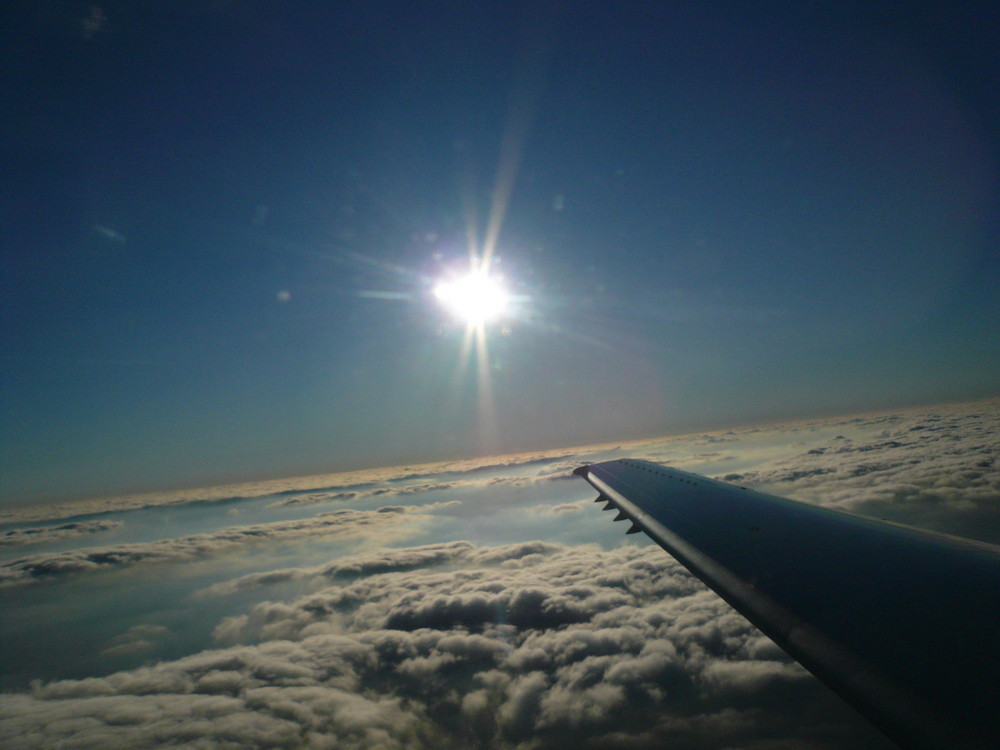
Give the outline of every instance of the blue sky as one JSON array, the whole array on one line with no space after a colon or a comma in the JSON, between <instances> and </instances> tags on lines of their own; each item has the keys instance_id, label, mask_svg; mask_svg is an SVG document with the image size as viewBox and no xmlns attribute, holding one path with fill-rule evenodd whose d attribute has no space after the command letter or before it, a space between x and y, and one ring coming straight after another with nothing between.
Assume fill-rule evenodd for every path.
<instances>
[{"instance_id":1,"label":"blue sky","mask_svg":"<svg viewBox=\"0 0 1000 750\"><path fill-rule=\"evenodd\" d=\"M13 3L5 28L4 95L16 116L5 119L0 342L0 493L5 504L598 442L759 420L992 395L1000 385L998 321L998 65L991 13L916 4L774 3L665 4L353 3L105 3L96 17L88 4ZM467 204L473 205L481 240L502 164L515 174L494 263L521 301L487 332L493 408L486 411L475 367L459 369L462 326L448 319L430 294L435 280L466 257ZM505 134L521 150L518 161L503 146Z\"/></svg>"}]
</instances>

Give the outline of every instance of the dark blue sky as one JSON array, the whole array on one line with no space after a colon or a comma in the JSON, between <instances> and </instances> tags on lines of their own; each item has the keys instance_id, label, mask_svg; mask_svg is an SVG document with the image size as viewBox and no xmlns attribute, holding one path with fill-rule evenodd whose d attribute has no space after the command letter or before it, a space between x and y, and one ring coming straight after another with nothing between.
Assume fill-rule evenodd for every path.
<instances>
[{"instance_id":1,"label":"dark blue sky","mask_svg":"<svg viewBox=\"0 0 1000 750\"><path fill-rule=\"evenodd\" d=\"M235 2L13 2L3 22L3 238L0 340L2 502L10 503L623 439L754 420L990 395L1000 388L998 205L1000 18L985 4L953 9L946 3L573 3ZM448 320L429 294L435 279L466 256L467 204L474 205L482 237L500 164L518 167L499 239L496 268L521 297L510 317L489 328L491 411L474 368L459 369L462 327Z\"/></svg>"}]
</instances>

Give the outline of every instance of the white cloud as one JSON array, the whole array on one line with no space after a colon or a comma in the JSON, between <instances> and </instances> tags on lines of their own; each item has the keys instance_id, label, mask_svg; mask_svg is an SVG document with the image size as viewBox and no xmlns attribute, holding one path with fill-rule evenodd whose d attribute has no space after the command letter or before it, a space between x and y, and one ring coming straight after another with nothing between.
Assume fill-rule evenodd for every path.
<instances>
[{"instance_id":1,"label":"white cloud","mask_svg":"<svg viewBox=\"0 0 1000 750\"><path fill-rule=\"evenodd\" d=\"M89 535L119 528L124 524L120 521L98 520L65 523L53 526L31 527L10 529L0 532L0 547L7 546L51 543L55 541Z\"/></svg>"},{"instance_id":2,"label":"white cloud","mask_svg":"<svg viewBox=\"0 0 1000 750\"><path fill-rule=\"evenodd\" d=\"M524 469L519 477L503 478L512 481L529 480L553 470L550 466L561 460L571 470L579 457L603 453L609 446L590 446L583 448L566 448L497 457L488 457L405 466L379 468L320 475L248 482L207 487L11 508L0 508L0 524L16 524L55 520L72 517L196 503L231 502L273 495L288 495L272 504L276 506L308 504L384 494L404 494L448 488L459 484L482 485L498 469ZM415 480L434 480L415 484Z\"/></svg>"},{"instance_id":3,"label":"white cloud","mask_svg":"<svg viewBox=\"0 0 1000 750\"><path fill-rule=\"evenodd\" d=\"M27 583L69 575L146 563L193 560L236 547L309 537L330 536L345 536L387 539L387 535L404 536L413 531L413 524L420 516L456 506L458 500L421 506L385 506L373 511L363 511L346 509L322 513L307 519L243 526L231 526L212 533L198 534L152 542L85 548L57 553L42 553L9 560L0 565L0 587Z\"/></svg>"},{"instance_id":4,"label":"white cloud","mask_svg":"<svg viewBox=\"0 0 1000 750\"><path fill-rule=\"evenodd\" d=\"M124 633L114 638L101 653L107 657L114 657L137 652L144 652L153 648L155 644L168 635L169 631L165 626L148 624L132 626Z\"/></svg>"},{"instance_id":5,"label":"white cloud","mask_svg":"<svg viewBox=\"0 0 1000 750\"><path fill-rule=\"evenodd\" d=\"M21 747L141 747L192 742L207 747L240 746L383 747L566 747L566 743L610 746L610 736L637 747L653 747L690 732L690 726L730 712L734 720L712 725L720 742L750 746L778 732L828 747L812 724L800 725L802 711L820 716L843 733L857 732L813 681L781 655L759 649L761 635L657 548L628 546L608 551L535 542L487 548L458 543L352 557L340 569L308 572L335 584L288 602L265 602L220 623L216 636L232 646L104 677L37 685L31 694L0 696L0 741L18 739ZM773 702L784 684L799 697L787 708ZM124 635L123 644L152 635L141 627ZM858 747L872 740L862 730ZM766 710L769 718L762 722L754 714Z\"/></svg>"},{"instance_id":6,"label":"white cloud","mask_svg":"<svg viewBox=\"0 0 1000 750\"><path fill-rule=\"evenodd\" d=\"M592 499L586 499L553 505L538 505L530 510L538 515L553 516L558 516L579 513L592 504Z\"/></svg>"},{"instance_id":7,"label":"white cloud","mask_svg":"<svg viewBox=\"0 0 1000 750\"><path fill-rule=\"evenodd\" d=\"M870 437L858 440L839 435L778 459L760 464L751 470L719 476L724 480L753 485L776 494L902 522L1000 543L1000 464L995 437L1000 431L1000 410L996 401L976 404L935 408L867 418L862 423L886 427ZM853 426L859 424L858 419L831 421L830 425Z\"/></svg>"},{"instance_id":8,"label":"white cloud","mask_svg":"<svg viewBox=\"0 0 1000 750\"><path fill-rule=\"evenodd\" d=\"M357 553L317 565L288 566L233 578L208 587L189 606L224 607L223 595L242 594L257 601L214 623L217 648L105 676L35 685L29 694L0 694L0 745L15 747L361 747L619 748L655 747L779 749L888 748L889 744L656 546L569 546L538 540L486 547L450 538L432 544ZM735 480L779 494L948 529L996 522L1000 495L995 457L1000 405L995 402L670 438L623 446L622 452L689 468L738 463ZM402 540L425 513L451 514L447 504L410 507L401 504L368 511L344 509L310 519L242 527L144 545L121 545L43 557L54 570L83 561L113 567L152 559L189 560L232 545L263 544L324 533ZM614 445L585 451L448 465L451 475L435 477L419 466L368 475L369 483L302 483L287 498L314 492L317 501L362 499L389 475L416 494L430 488L485 487L494 479L540 490L589 456L606 457ZM561 523L608 525L582 481L579 499L546 504L527 493L524 510L559 517ZM139 626L103 642L103 649L144 655L169 634L156 626ZM298 597L282 599L273 586L294 581Z\"/></svg>"}]
</instances>

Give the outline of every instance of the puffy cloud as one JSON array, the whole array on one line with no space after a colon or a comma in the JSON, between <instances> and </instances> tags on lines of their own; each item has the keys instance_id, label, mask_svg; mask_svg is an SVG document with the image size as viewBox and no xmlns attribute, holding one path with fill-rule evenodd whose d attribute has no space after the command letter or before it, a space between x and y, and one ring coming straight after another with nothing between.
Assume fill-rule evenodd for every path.
<instances>
[{"instance_id":1,"label":"puffy cloud","mask_svg":"<svg viewBox=\"0 0 1000 750\"><path fill-rule=\"evenodd\" d=\"M303 494L296 494L295 496L281 499L270 504L269 507L285 507L301 505L310 505L328 502L339 502L353 500L363 495L363 491L357 490L345 490L343 491L338 491Z\"/></svg>"},{"instance_id":2,"label":"puffy cloud","mask_svg":"<svg viewBox=\"0 0 1000 750\"><path fill-rule=\"evenodd\" d=\"M189 744L200 747L457 747L556 748L575 742L588 747L658 747L666 740L698 736L690 747L764 746L773 737L795 737L805 746L830 747L817 727L834 727L834 738L852 737L859 746L881 746L839 714L837 704L780 653L760 648L762 636L657 548L628 546L613 550L532 542L489 548L460 543L387 551L342 561L342 568L314 573L334 584L291 601L258 603L248 614L222 621L216 635L231 646L103 677L36 685L30 694L0 696L0 741L16 747L146 747ZM122 644L162 633L142 626L123 635ZM801 723L802 714L823 719L818 725ZM773 704L777 694L790 705Z\"/></svg>"},{"instance_id":3,"label":"puffy cloud","mask_svg":"<svg viewBox=\"0 0 1000 750\"><path fill-rule=\"evenodd\" d=\"M340 502L364 499L388 495L397 495L404 496L426 492L452 489L460 483L439 483L408 485L393 488L387 487L360 488L342 491L304 494L296 494L291 497L282 499L270 504L269 507L276 507L306 505L331 502Z\"/></svg>"},{"instance_id":4,"label":"puffy cloud","mask_svg":"<svg viewBox=\"0 0 1000 750\"><path fill-rule=\"evenodd\" d=\"M348 748L432 748L434 738L424 733L429 724L394 700L375 700L334 688L266 687L246 690L237 698L218 695L165 693L69 698L52 703L25 696L8 696L0 705L0 737L8 747L31 748L134 748L171 746L264 748L283 747Z\"/></svg>"},{"instance_id":5,"label":"puffy cloud","mask_svg":"<svg viewBox=\"0 0 1000 750\"><path fill-rule=\"evenodd\" d=\"M92 547L56 553L30 555L5 562L0 566L0 586L9 586L68 575L145 563L174 561L195 559L239 546L320 536L383 537L390 532L405 533L415 517L455 506L458 500L421 506L385 506L373 511L362 511L345 509L323 513L307 519L243 526L232 526L212 533L198 534L146 543L125 544L103 547Z\"/></svg>"},{"instance_id":6,"label":"puffy cloud","mask_svg":"<svg viewBox=\"0 0 1000 750\"><path fill-rule=\"evenodd\" d=\"M325 565L306 568L285 568L262 573L255 573L215 584L195 594L198 598L204 598L229 595L292 581L326 582L351 579L372 574L408 570L461 560L475 547L470 543L463 541L380 551L360 556L345 556Z\"/></svg>"},{"instance_id":7,"label":"puffy cloud","mask_svg":"<svg viewBox=\"0 0 1000 750\"><path fill-rule=\"evenodd\" d=\"M114 657L137 652L147 651L154 647L155 643L168 635L168 629L161 625L143 624L131 627L124 633L114 638L102 652L104 656Z\"/></svg>"},{"instance_id":8,"label":"puffy cloud","mask_svg":"<svg viewBox=\"0 0 1000 750\"><path fill-rule=\"evenodd\" d=\"M93 534L118 528L124 524L120 521L100 520L71 522L53 526L32 527L11 529L0 532L0 546L7 546L49 543L60 540Z\"/></svg>"},{"instance_id":9,"label":"puffy cloud","mask_svg":"<svg viewBox=\"0 0 1000 750\"><path fill-rule=\"evenodd\" d=\"M593 502L589 499L585 499L554 505L540 505L536 506L531 510L535 513L540 515L557 516L569 514L580 513Z\"/></svg>"},{"instance_id":10,"label":"puffy cloud","mask_svg":"<svg viewBox=\"0 0 1000 750\"><path fill-rule=\"evenodd\" d=\"M995 435L1000 431L1000 412L995 401L976 404L937 408L828 423L847 427L862 424L884 428L869 438L858 439L837 435L818 444L809 443L806 449L757 466L751 470L721 475L721 479L755 486L782 495L1000 544L1000 459L996 455Z\"/></svg>"},{"instance_id":11,"label":"puffy cloud","mask_svg":"<svg viewBox=\"0 0 1000 750\"><path fill-rule=\"evenodd\" d=\"M539 540L490 547L444 538L437 543L352 554L318 565L262 571L215 584L198 593L199 602L217 612L225 595L245 594L231 603L255 601L213 623L216 648L110 675L34 685L29 693L0 695L0 745L15 747L468 747L543 750L550 748L747 748L751 750L885 748L891 746L744 620L655 546L567 546ZM399 504L371 511L343 510L302 521L223 530L222 545L298 538L314 522L362 535L404 534L422 513L446 511L446 506L405 507L401 497L433 488L486 487L492 479L539 488L586 460L614 453L647 456L697 471L700 465L739 463L729 479L779 494L948 529L997 518L998 490L994 437L1000 418L997 402L785 425L590 449L445 465L449 474L431 477L425 467L407 467L323 483L313 479L288 488L288 500L316 494L315 502L400 496ZM579 523L592 514L595 526L608 523L581 482L579 499L541 504L544 494L524 501L523 509ZM147 654L146 646L171 635L154 626L139 626L103 642L105 650ZM105 548L93 563L114 566L121 546ZM284 589L266 587L295 581L293 599Z\"/></svg>"}]
</instances>

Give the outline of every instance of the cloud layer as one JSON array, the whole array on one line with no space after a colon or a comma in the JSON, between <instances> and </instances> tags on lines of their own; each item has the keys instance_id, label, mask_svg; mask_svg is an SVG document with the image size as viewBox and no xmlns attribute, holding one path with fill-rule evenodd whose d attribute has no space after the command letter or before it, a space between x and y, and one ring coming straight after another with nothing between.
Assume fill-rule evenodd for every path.
<instances>
[{"instance_id":1,"label":"cloud layer","mask_svg":"<svg viewBox=\"0 0 1000 750\"><path fill-rule=\"evenodd\" d=\"M323 513L308 519L246 526L232 526L216 532L186 536L140 544L124 544L102 547L92 547L51 554L42 553L13 559L0 565L0 587L27 583L87 572L125 567L142 563L172 562L196 559L240 546L323 536L380 537L384 539L389 532L414 523L415 517L457 505L457 501L421 506L384 506L371 512L345 509Z\"/></svg>"},{"instance_id":2,"label":"cloud layer","mask_svg":"<svg viewBox=\"0 0 1000 750\"><path fill-rule=\"evenodd\" d=\"M614 550L533 542L490 548L461 543L388 551L345 561L342 568L308 574L340 582L288 602L264 602L219 624L215 637L228 647L105 677L38 685L31 694L7 695L0 700L0 740L21 747L147 747L190 743L194 746L386 748L477 747L523 748L606 747L769 748L880 747L884 746L806 674L747 623L656 547L625 547Z\"/></svg>"},{"instance_id":3,"label":"cloud layer","mask_svg":"<svg viewBox=\"0 0 1000 750\"><path fill-rule=\"evenodd\" d=\"M581 462L619 455L645 457L786 496L997 542L1000 525L1000 472L995 435L1000 433L1000 401L771 426L457 464L435 475L425 467L405 467L346 478L297 480L253 506L232 506L271 518L298 505L330 503L335 509L306 519L250 524L141 544L119 544L7 557L0 571L10 585L159 561L171 573L222 551L247 550L238 567L206 566L168 610L123 623L94 641L101 661L86 679L37 682L26 692L0 694L0 745L29 748L183 747L492 748L742 748L761 750L892 747L883 738L655 545L618 545L587 484L558 481ZM183 638L169 614L178 608L205 620L197 646L168 653L162 647ZM295 541L328 536L339 540L321 561L300 553ZM72 585L85 595L103 586L101 575L78 575ZM228 523L228 515L205 504L207 492L192 503ZM27 601L47 590L41 586L9 591ZM433 490L444 502L407 506ZM145 666L107 674L111 667L140 664ZM396 503L373 510L371 501ZM603 544L555 541L603 540ZM338 542L365 540L361 547Z\"/></svg>"},{"instance_id":4,"label":"cloud layer","mask_svg":"<svg viewBox=\"0 0 1000 750\"><path fill-rule=\"evenodd\" d=\"M773 493L1000 544L1000 458L996 435L1000 434L1000 409L995 401L833 422L843 427L874 424L882 428L872 437L860 440L839 435L789 456L759 465L750 471L722 474L720 479L759 486Z\"/></svg>"},{"instance_id":5,"label":"cloud layer","mask_svg":"<svg viewBox=\"0 0 1000 750\"><path fill-rule=\"evenodd\" d=\"M198 503L229 503L272 495L289 497L275 502L275 506L305 504L385 493L385 483L397 483L397 490L405 490L414 480L428 480L448 476L450 484L457 477L488 477L498 469L522 468L531 476L535 469L563 460L575 460L584 455L604 452L613 446L596 445L577 448L567 448L497 457L489 457L432 463L413 466L391 467L196 488L12 508L0 508L0 525L20 524L82 516L123 512L152 507L165 507ZM437 489L426 482L419 489L411 488L408 492ZM381 487L382 492L371 492Z\"/></svg>"},{"instance_id":6,"label":"cloud layer","mask_svg":"<svg viewBox=\"0 0 1000 750\"><path fill-rule=\"evenodd\" d=\"M13 546L50 543L54 541L84 536L114 529L122 526L122 521L96 520L65 523L54 526L33 527L10 529L0 532L0 546Z\"/></svg>"}]
</instances>

